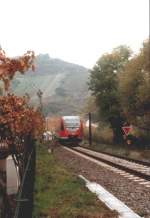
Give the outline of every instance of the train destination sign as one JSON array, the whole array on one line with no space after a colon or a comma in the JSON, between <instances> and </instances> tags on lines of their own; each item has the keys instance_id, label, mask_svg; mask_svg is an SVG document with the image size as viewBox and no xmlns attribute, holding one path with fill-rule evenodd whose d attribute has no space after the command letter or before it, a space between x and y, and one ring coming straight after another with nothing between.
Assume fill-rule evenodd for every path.
<instances>
[{"instance_id":1,"label":"train destination sign","mask_svg":"<svg viewBox=\"0 0 150 218\"><path fill-rule=\"evenodd\" d=\"M130 126L125 126L123 127L122 128L122 129L125 135L127 136L130 132L132 129L132 127Z\"/></svg>"}]
</instances>

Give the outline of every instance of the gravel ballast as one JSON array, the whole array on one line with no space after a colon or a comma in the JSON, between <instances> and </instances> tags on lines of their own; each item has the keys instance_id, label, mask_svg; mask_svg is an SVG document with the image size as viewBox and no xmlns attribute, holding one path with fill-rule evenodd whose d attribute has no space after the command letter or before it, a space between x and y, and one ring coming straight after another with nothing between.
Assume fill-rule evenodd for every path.
<instances>
[{"instance_id":1,"label":"gravel ballast","mask_svg":"<svg viewBox=\"0 0 150 218\"><path fill-rule=\"evenodd\" d=\"M142 217L146 218L150 218L150 187L149 189L139 184L137 183L139 182L132 181L116 173L97 165L97 164L93 163L89 160L87 160L66 150L62 147L59 147L55 149L54 154L58 161L59 161L65 165L65 167L66 167L77 175L81 174L91 181L99 183L102 186L106 189L116 197L123 202L134 211Z\"/></svg>"}]
</instances>

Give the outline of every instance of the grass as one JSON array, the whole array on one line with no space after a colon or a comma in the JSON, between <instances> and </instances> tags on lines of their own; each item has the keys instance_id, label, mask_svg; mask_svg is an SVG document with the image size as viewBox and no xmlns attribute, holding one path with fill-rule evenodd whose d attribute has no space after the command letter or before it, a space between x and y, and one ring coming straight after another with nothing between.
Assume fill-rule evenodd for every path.
<instances>
[{"instance_id":1,"label":"grass","mask_svg":"<svg viewBox=\"0 0 150 218\"><path fill-rule=\"evenodd\" d=\"M99 143L94 141L94 139L93 138L93 142L91 146L89 146L89 143L85 140L82 146L84 146L88 148L90 148L96 151L108 152L108 153L125 157L133 158L134 159L148 161L149 163L150 157L150 149L139 149L135 147L131 147L124 145L120 145L103 143L99 142Z\"/></svg>"},{"instance_id":2,"label":"grass","mask_svg":"<svg viewBox=\"0 0 150 218\"><path fill-rule=\"evenodd\" d=\"M48 154L47 149L40 145L37 149L37 169L36 176L34 209L33 216L35 218L112 218L117 217L116 212L111 211L101 202L97 199L96 195L88 191L83 181L69 171L57 162L55 158L55 154Z\"/></svg>"},{"instance_id":3,"label":"grass","mask_svg":"<svg viewBox=\"0 0 150 218\"><path fill-rule=\"evenodd\" d=\"M106 126L105 125L103 129L92 129L92 136L93 142L91 148L97 151L101 151L111 153L109 154L114 154L122 156L129 157L135 159L147 161L149 162L150 158L150 147L145 148L147 147L140 145L141 146L122 144L113 144L113 137L112 130ZM88 147L89 147L89 143L87 142L88 138L88 130L85 130L84 133L85 139L83 145L83 146Z\"/></svg>"}]
</instances>

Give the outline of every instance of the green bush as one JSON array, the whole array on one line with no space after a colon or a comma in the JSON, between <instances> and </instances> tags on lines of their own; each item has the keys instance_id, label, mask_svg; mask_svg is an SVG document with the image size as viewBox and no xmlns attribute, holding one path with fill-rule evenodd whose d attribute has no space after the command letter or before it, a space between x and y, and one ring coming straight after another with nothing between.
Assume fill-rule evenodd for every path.
<instances>
[{"instance_id":1,"label":"green bush","mask_svg":"<svg viewBox=\"0 0 150 218\"><path fill-rule=\"evenodd\" d=\"M94 142L103 143L112 144L113 142L113 133L111 129L107 126L102 127L104 128L101 127L97 128L92 128L92 138ZM85 129L84 134L86 140L88 140L89 135L88 130L89 129Z\"/></svg>"}]
</instances>

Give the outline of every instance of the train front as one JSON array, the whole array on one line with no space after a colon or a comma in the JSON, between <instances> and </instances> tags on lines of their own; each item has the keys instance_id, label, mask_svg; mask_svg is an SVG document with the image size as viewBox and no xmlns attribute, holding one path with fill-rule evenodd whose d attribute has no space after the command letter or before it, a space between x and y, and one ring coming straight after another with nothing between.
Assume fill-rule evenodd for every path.
<instances>
[{"instance_id":1,"label":"train front","mask_svg":"<svg viewBox=\"0 0 150 218\"><path fill-rule=\"evenodd\" d=\"M59 136L61 144L62 143L78 143L82 141L83 137L83 125L81 121L79 116L63 116L61 119L61 126Z\"/></svg>"}]
</instances>

